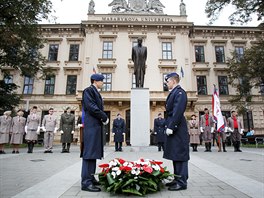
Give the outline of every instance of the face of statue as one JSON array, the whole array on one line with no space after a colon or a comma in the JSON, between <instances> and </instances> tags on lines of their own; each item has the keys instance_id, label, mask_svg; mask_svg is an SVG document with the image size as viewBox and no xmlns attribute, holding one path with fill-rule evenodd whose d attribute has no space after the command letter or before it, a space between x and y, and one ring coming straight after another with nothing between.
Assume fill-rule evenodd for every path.
<instances>
[{"instance_id":1,"label":"face of statue","mask_svg":"<svg viewBox=\"0 0 264 198\"><path fill-rule=\"evenodd\" d=\"M138 40L138 44L141 45L142 43L142 39L140 37Z\"/></svg>"}]
</instances>

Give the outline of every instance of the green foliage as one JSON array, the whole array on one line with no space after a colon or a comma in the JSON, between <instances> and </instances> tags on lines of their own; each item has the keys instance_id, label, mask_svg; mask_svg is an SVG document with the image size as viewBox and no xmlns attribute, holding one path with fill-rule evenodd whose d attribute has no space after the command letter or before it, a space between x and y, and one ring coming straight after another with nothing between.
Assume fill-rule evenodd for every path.
<instances>
[{"instance_id":1,"label":"green foliage","mask_svg":"<svg viewBox=\"0 0 264 198\"><path fill-rule=\"evenodd\" d=\"M252 19L252 15L255 14L257 15L257 20L260 21L263 19L264 15L264 4L263 0L208 0L206 4L205 12L206 12L208 18L210 18L210 23L211 23L218 19L219 15L220 15L222 10L228 5L233 5L231 6L235 7L235 12L230 15L229 18L230 23L233 24L238 23L243 24L251 21Z\"/></svg>"},{"instance_id":2,"label":"green foliage","mask_svg":"<svg viewBox=\"0 0 264 198\"><path fill-rule=\"evenodd\" d=\"M245 50L243 57L239 58L239 62L237 56L235 52L233 53L233 57L229 59L229 66L228 70L229 76L229 82L232 86L236 88L237 94L229 101L236 106L240 113L246 112L245 105L250 103L252 98L251 89L255 87L259 88L262 83L264 83L264 40L260 40L258 44L254 46L254 45L250 48Z\"/></svg>"},{"instance_id":3,"label":"green foliage","mask_svg":"<svg viewBox=\"0 0 264 198\"><path fill-rule=\"evenodd\" d=\"M26 75L33 76L37 73L41 71L43 66L45 63L45 59L42 55L39 50L43 47L43 40L41 37L41 33L38 28L38 22L43 19L47 19L48 15L51 11L52 5L50 0L1 0L0 7L0 68L2 71L2 68L8 66L20 71L22 75Z\"/></svg>"},{"instance_id":4,"label":"green foliage","mask_svg":"<svg viewBox=\"0 0 264 198\"><path fill-rule=\"evenodd\" d=\"M3 112L7 110L12 110L18 103L19 105L20 98L15 92L16 88L17 90L17 85L13 84L15 83L6 84L4 80L0 80L0 114L2 115Z\"/></svg>"}]
</instances>

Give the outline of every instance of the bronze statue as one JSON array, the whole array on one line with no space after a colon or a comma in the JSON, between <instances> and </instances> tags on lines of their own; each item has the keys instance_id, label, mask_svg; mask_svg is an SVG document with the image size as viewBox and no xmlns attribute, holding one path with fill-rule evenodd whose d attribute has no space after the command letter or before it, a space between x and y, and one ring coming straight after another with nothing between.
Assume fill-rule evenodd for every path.
<instances>
[{"instance_id":1,"label":"bronze statue","mask_svg":"<svg viewBox=\"0 0 264 198\"><path fill-rule=\"evenodd\" d=\"M136 81L136 87L140 87L143 88L144 82L145 68L145 64L147 57L147 47L142 46L142 38L138 38L138 45L133 47L132 50L132 59L134 63L134 73Z\"/></svg>"}]
</instances>

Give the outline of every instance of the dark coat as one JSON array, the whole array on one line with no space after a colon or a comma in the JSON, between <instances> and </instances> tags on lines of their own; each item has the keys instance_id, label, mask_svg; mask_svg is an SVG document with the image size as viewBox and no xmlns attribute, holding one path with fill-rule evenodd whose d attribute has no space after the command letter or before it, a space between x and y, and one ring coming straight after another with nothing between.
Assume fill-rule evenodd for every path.
<instances>
[{"instance_id":1,"label":"dark coat","mask_svg":"<svg viewBox=\"0 0 264 198\"><path fill-rule=\"evenodd\" d=\"M73 139L73 134L70 132L75 131L75 116L72 114L63 113L61 116L60 125L60 129L58 130L61 130L65 133L61 134L61 143L72 143Z\"/></svg>"},{"instance_id":2,"label":"dark coat","mask_svg":"<svg viewBox=\"0 0 264 198\"><path fill-rule=\"evenodd\" d=\"M187 97L186 92L182 89L180 85L177 85L170 93L167 98L166 103L166 111L167 115L166 124L167 128L168 128L173 130L173 134L168 136L166 134L165 145L164 153L163 157L170 160L177 161L188 161L189 159L189 137L186 119L185 120L184 114L187 104Z\"/></svg>"},{"instance_id":3,"label":"dark coat","mask_svg":"<svg viewBox=\"0 0 264 198\"><path fill-rule=\"evenodd\" d=\"M115 133L114 138L114 142L123 142L124 140L123 133L125 133L125 123L124 119L120 118L121 119L115 118L117 119L114 119L113 123L113 127L112 132Z\"/></svg>"},{"instance_id":4,"label":"dark coat","mask_svg":"<svg viewBox=\"0 0 264 198\"><path fill-rule=\"evenodd\" d=\"M165 130L165 119L163 118L156 118L154 121L154 132L157 133L156 136L156 141L159 142L164 142L165 140L165 135L166 137Z\"/></svg>"},{"instance_id":5,"label":"dark coat","mask_svg":"<svg viewBox=\"0 0 264 198\"><path fill-rule=\"evenodd\" d=\"M147 57L147 48L143 46L139 47L140 46L134 46L132 49L132 59L134 63L134 73L136 76L140 69L141 70L143 71L143 74L145 74L145 66L146 62L145 64Z\"/></svg>"},{"instance_id":6,"label":"dark coat","mask_svg":"<svg viewBox=\"0 0 264 198\"><path fill-rule=\"evenodd\" d=\"M91 85L91 86L85 89L83 93L83 97L82 104L84 111L85 114L84 119L83 143L83 159L101 159L103 156L103 122L106 122L108 118L105 112L104 111L103 102L102 98L100 94L97 90L95 86Z\"/></svg>"}]
</instances>

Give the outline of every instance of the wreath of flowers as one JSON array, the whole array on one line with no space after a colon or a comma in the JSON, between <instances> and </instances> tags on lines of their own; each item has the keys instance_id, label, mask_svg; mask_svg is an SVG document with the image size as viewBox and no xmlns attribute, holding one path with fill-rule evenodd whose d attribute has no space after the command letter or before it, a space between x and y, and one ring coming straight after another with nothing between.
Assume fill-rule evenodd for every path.
<instances>
[{"instance_id":1,"label":"wreath of flowers","mask_svg":"<svg viewBox=\"0 0 264 198\"><path fill-rule=\"evenodd\" d=\"M167 168L161 166L163 162L159 161L152 160L146 159L140 159L136 161L130 162L132 161L128 161L118 158L116 158L108 163L99 165L102 170L99 174L99 182L105 189L108 192L116 194L123 194L130 195L128 194L143 196L148 193L158 192L160 188L164 186L163 181L175 175L166 170Z\"/></svg>"}]
</instances>

